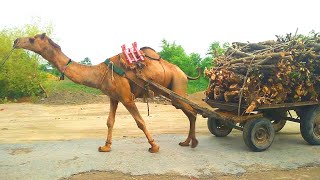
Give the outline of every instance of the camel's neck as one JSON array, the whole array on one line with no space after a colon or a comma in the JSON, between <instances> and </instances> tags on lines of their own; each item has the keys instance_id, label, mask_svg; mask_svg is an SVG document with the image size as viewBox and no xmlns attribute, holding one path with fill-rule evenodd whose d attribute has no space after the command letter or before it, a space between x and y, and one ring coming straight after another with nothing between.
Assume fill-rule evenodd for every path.
<instances>
[{"instance_id":1,"label":"camel's neck","mask_svg":"<svg viewBox=\"0 0 320 180\"><path fill-rule=\"evenodd\" d=\"M69 58L61 52L57 53L50 57L53 59L46 59L48 60L54 64L54 66L58 68L60 72L64 72L65 75L71 80L76 83L85 85L91 87L95 88L99 88L100 86L101 78L105 69L102 64L97 65L93 66L89 66L83 65L73 61L67 66L66 66L69 60Z\"/></svg>"}]
</instances>

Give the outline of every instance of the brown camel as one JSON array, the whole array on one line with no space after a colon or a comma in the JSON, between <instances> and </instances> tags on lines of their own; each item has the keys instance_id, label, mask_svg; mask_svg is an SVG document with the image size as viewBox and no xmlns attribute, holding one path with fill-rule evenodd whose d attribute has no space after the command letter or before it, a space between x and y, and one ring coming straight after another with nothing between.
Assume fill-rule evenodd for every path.
<instances>
[{"instance_id":1,"label":"brown camel","mask_svg":"<svg viewBox=\"0 0 320 180\"><path fill-rule=\"evenodd\" d=\"M146 93L145 84L137 75L138 74L147 79L155 82L167 88L184 97L186 96L187 82L190 78L178 67L161 58L152 48L142 48L141 50L145 58L143 68L138 67L134 68L126 63L123 52L110 58L110 63L101 63L97 65L90 66L82 65L73 61L62 52L60 46L55 43L45 34L39 34L33 37L25 37L19 38L14 41L14 47L30 50L40 55L56 67L62 72L71 80L76 83L99 89L105 94L110 97L110 109L107 124L108 129L107 134L107 138L104 146L98 148L100 152L108 152L111 150L112 138L112 134L118 102L122 103L130 113L136 122L137 126L142 130L147 138L150 145L149 152L154 153L159 151L159 147L156 143L147 129L145 123L136 106L134 100L137 97L141 97ZM197 146L198 142L195 136L195 131L196 111L189 105L179 100L175 99L164 93L150 86L150 88L156 95L160 93L165 96L172 99L172 104L183 111L189 119L190 125L189 133L187 139L183 142L178 144L182 146L190 146L193 148ZM120 75L115 72L116 66L124 70L124 75ZM152 57L156 57L154 61Z\"/></svg>"}]
</instances>

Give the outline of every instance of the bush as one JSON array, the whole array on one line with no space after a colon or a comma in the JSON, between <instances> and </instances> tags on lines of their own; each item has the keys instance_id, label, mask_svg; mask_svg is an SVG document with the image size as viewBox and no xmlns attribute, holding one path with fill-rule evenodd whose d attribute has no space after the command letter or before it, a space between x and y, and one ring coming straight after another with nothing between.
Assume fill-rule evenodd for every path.
<instances>
[{"instance_id":1,"label":"bush","mask_svg":"<svg viewBox=\"0 0 320 180\"><path fill-rule=\"evenodd\" d=\"M28 52L24 50L15 49L9 58L2 67L0 63L0 99L16 99L22 97L29 96L27 97L40 95L42 92L40 85L46 78L45 74L40 70L39 66L39 62L42 58L38 55ZM50 35L52 27L48 26L45 28L35 25L26 24L23 28L18 28L4 29L0 31L0 60L2 61L11 49L13 45L13 42L16 38L26 36L33 36L36 34L44 32Z\"/></svg>"},{"instance_id":2,"label":"bush","mask_svg":"<svg viewBox=\"0 0 320 180\"><path fill-rule=\"evenodd\" d=\"M208 52L208 56L202 59L199 54L195 53L187 54L181 45L176 44L175 42L171 43L164 39L162 42L162 49L159 53L161 57L176 65L182 69L187 75L192 76L196 76L197 74L196 67L200 67L202 73L206 67L207 68L212 67L212 59L217 55L221 55L229 45L227 43L221 44L218 42L213 42L210 46ZM200 80L190 81L188 83L188 88L187 90L189 94L205 90L209 84L209 80L206 78L201 76Z\"/></svg>"}]
</instances>

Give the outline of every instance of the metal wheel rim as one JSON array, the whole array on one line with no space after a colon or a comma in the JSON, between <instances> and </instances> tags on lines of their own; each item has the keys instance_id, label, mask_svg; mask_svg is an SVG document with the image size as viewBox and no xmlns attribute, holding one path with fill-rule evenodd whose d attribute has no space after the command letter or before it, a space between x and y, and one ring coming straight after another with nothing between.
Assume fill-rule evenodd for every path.
<instances>
[{"instance_id":1,"label":"metal wheel rim","mask_svg":"<svg viewBox=\"0 0 320 180\"><path fill-rule=\"evenodd\" d=\"M216 128L221 131L227 131L228 130L228 126L224 125L218 120L216 122Z\"/></svg>"},{"instance_id":2,"label":"metal wheel rim","mask_svg":"<svg viewBox=\"0 0 320 180\"><path fill-rule=\"evenodd\" d=\"M257 144L262 145L266 144L270 138L270 133L268 133L268 129L264 127L259 127L255 133L254 134L254 139Z\"/></svg>"},{"instance_id":3,"label":"metal wheel rim","mask_svg":"<svg viewBox=\"0 0 320 180\"><path fill-rule=\"evenodd\" d=\"M280 123L282 121L280 120L275 120L271 123L274 125L276 125Z\"/></svg>"}]
</instances>

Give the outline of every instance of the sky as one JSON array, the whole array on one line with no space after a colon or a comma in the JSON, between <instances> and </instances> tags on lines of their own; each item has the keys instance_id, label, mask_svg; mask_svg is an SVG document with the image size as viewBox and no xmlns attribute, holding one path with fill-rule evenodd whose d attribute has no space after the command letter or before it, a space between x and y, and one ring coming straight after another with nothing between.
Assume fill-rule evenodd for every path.
<instances>
[{"instance_id":1,"label":"sky","mask_svg":"<svg viewBox=\"0 0 320 180\"><path fill-rule=\"evenodd\" d=\"M215 41L224 42L233 42L237 41L246 42L257 42L275 39L275 35L283 35L296 32L297 27L299 33L306 34L312 30L320 31L319 9L320 1L316 0L222 0L216 1L210 0L96 0L9 0L3 0L0 6L0 28L21 27L25 24L32 22L36 18L40 19L42 23L53 23L54 29L51 38L60 45L64 53L73 60L80 61L88 56L94 64L102 62L107 58L120 53L123 44L130 48L133 42L137 42L139 47L148 46L158 51L161 51L161 42L164 38L171 43L175 43L182 46L188 54L195 52L204 57L211 43Z\"/></svg>"}]
</instances>

